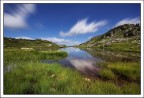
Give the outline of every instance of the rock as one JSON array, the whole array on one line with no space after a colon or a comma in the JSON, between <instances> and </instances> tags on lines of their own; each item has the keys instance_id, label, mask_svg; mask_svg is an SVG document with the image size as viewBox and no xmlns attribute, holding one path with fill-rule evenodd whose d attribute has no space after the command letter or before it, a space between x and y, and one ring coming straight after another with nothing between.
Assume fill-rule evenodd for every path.
<instances>
[{"instance_id":1,"label":"rock","mask_svg":"<svg viewBox=\"0 0 144 98\"><path fill-rule=\"evenodd\" d=\"M49 44L48 47L51 47L52 45L53 44Z\"/></svg>"},{"instance_id":2,"label":"rock","mask_svg":"<svg viewBox=\"0 0 144 98\"><path fill-rule=\"evenodd\" d=\"M20 49L29 50L33 50L33 48L27 48L23 47Z\"/></svg>"},{"instance_id":3,"label":"rock","mask_svg":"<svg viewBox=\"0 0 144 98\"><path fill-rule=\"evenodd\" d=\"M92 81L88 78L84 78L85 81L90 82Z\"/></svg>"},{"instance_id":4,"label":"rock","mask_svg":"<svg viewBox=\"0 0 144 98\"><path fill-rule=\"evenodd\" d=\"M54 73L51 77L51 78L55 77L55 75Z\"/></svg>"}]
</instances>

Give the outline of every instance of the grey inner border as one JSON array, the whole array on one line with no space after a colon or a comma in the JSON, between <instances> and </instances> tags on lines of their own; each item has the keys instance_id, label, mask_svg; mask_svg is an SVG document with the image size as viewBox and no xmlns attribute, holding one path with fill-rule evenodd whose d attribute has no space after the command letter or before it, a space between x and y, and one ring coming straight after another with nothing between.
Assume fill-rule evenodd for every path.
<instances>
[{"instance_id":1,"label":"grey inner border","mask_svg":"<svg viewBox=\"0 0 144 98\"><path fill-rule=\"evenodd\" d=\"M3 1L144 1L142 0L0 0Z\"/></svg>"},{"instance_id":2,"label":"grey inner border","mask_svg":"<svg viewBox=\"0 0 144 98\"><path fill-rule=\"evenodd\" d=\"M144 1L142 0L40 0L43 1L143 1L143 5L140 6L142 6L144 6L144 5ZM0 14L2 12L1 7L1 1L41 1L39 0L1 0L0 3ZM1 35L3 32L0 31L0 43L2 43L1 41L1 37L4 37L2 36ZM144 77L143 75L143 79L141 84L144 83ZM2 90L0 90L0 96L1 98L4 98L2 97L1 96L1 92ZM142 97L133 97L134 98L144 98ZM0 16L0 21L4 21L2 20L1 19L1 14ZM1 74L0 77L0 81L2 81L1 78ZM1 50L1 44L0 45L0 52ZM144 13L143 15L140 16L143 17L144 17ZM144 21L141 21L141 23L144 23ZM2 23L0 26L0 29L1 31L1 27ZM144 59L144 55L142 53L142 55ZM1 82L0 84L0 89L1 89ZM12 98L10 97L4 97L6 98ZM141 31L141 37L143 32L144 33L143 31L142 33ZM26 97L20 97L23 98L28 98ZM58 97L52 97L55 98L60 98ZM68 97L71 98L76 98L74 97ZM1 56L0 58L0 63L1 61ZM0 66L0 70L3 70L1 68ZM143 41L144 44L144 40L140 40ZM116 98L120 98L122 97L118 97ZM127 98L131 98L131 97L127 97ZM143 11L144 9L144 7L143 7ZM144 95L144 94L142 95L143 97ZM86 97L84 98L89 98L87 97ZM105 97L104 97L102 98L107 98ZM144 34L143 37L144 39ZM144 66L143 69L144 71ZM144 84L143 87L144 89ZM144 27L143 30L144 31ZM1 55L1 51L0 53ZM142 64L141 66L143 66ZM40 96L39 98L41 98Z\"/></svg>"}]
</instances>

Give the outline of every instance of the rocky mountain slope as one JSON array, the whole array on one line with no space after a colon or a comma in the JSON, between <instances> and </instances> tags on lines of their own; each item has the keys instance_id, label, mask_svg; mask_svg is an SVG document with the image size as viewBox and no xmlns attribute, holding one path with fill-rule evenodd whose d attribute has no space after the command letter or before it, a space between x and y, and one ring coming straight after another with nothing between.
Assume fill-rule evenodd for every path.
<instances>
[{"instance_id":1,"label":"rocky mountain slope","mask_svg":"<svg viewBox=\"0 0 144 98\"><path fill-rule=\"evenodd\" d=\"M125 51L129 51L140 52L140 41L141 37L140 26L139 24L125 24L114 28L103 34L92 38L88 41L79 45L80 48L84 48L101 49L110 50Z\"/></svg>"}]
</instances>

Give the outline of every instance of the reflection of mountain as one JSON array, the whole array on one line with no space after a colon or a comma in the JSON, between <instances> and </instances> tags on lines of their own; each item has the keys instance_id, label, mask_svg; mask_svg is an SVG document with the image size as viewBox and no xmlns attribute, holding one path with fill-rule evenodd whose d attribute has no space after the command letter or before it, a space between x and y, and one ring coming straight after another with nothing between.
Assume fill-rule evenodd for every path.
<instances>
[{"instance_id":1,"label":"reflection of mountain","mask_svg":"<svg viewBox=\"0 0 144 98\"><path fill-rule=\"evenodd\" d=\"M124 24L126 25L122 25L114 28L110 30L104 34L92 38L88 41L84 43L79 45L79 47L84 48L103 49L110 50L125 51L129 51L140 52L140 34L141 36L140 30L140 26L139 24L133 25L135 24Z\"/></svg>"},{"instance_id":2,"label":"reflection of mountain","mask_svg":"<svg viewBox=\"0 0 144 98\"><path fill-rule=\"evenodd\" d=\"M140 53L132 52L124 52L120 51L122 52L118 51L100 51L88 48L89 49L85 49L85 51L86 51L95 57L98 57L104 59L102 60L115 61L136 61L140 60Z\"/></svg>"},{"instance_id":3,"label":"reflection of mountain","mask_svg":"<svg viewBox=\"0 0 144 98\"><path fill-rule=\"evenodd\" d=\"M71 59L75 58L80 59L78 58L83 59L94 59L90 54L85 51L78 49L80 48L66 47L68 48L64 48L60 50L65 51L68 53L68 57L66 58Z\"/></svg>"},{"instance_id":4,"label":"reflection of mountain","mask_svg":"<svg viewBox=\"0 0 144 98\"><path fill-rule=\"evenodd\" d=\"M78 48L69 47L67 48L60 49L63 50L69 53L74 52L79 52L81 50Z\"/></svg>"}]
</instances>

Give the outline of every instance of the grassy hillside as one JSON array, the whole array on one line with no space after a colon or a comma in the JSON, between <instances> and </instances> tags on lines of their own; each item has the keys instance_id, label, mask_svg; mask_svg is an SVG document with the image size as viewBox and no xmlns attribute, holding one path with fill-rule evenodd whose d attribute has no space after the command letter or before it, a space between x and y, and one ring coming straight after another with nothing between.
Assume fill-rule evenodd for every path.
<instances>
[{"instance_id":1,"label":"grassy hillside","mask_svg":"<svg viewBox=\"0 0 144 98\"><path fill-rule=\"evenodd\" d=\"M38 39L34 40L22 39L8 38L5 37L4 40L4 48L12 48L23 49L27 49L42 50L55 50L59 49L59 46L56 44L49 41Z\"/></svg>"},{"instance_id":2,"label":"grassy hillside","mask_svg":"<svg viewBox=\"0 0 144 98\"><path fill-rule=\"evenodd\" d=\"M84 48L102 49L109 50L126 51L140 52L140 28L139 24L133 25L135 24L124 24L126 25L122 25L114 28L105 33L105 34L98 36L92 38L88 41L79 45L79 47Z\"/></svg>"}]
</instances>

